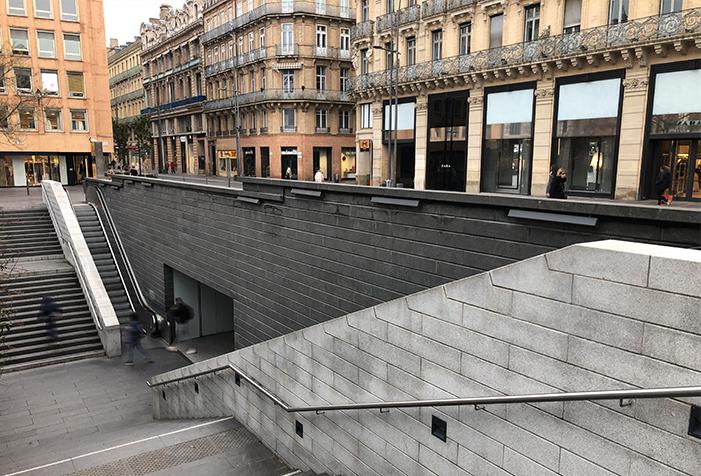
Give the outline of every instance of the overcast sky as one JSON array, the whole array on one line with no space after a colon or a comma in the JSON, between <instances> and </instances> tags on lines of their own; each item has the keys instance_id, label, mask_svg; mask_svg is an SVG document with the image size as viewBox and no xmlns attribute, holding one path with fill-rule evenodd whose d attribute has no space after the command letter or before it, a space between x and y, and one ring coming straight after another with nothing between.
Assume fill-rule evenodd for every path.
<instances>
[{"instance_id":1,"label":"overcast sky","mask_svg":"<svg viewBox=\"0 0 701 476\"><path fill-rule=\"evenodd\" d=\"M173 0L169 1L159 0L104 0L105 19L106 29L106 36L108 45L110 37L119 39L120 44L133 40L134 37L139 35L140 26L142 22L146 21L151 17L158 17L160 4L168 3L175 7L181 7L185 0Z\"/></svg>"}]
</instances>

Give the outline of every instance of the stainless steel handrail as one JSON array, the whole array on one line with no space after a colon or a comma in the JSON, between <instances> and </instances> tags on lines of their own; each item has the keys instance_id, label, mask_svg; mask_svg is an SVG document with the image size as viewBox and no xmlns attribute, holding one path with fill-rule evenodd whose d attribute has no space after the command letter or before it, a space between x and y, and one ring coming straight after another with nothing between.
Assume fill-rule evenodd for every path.
<instances>
[{"instance_id":1,"label":"stainless steel handrail","mask_svg":"<svg viewBox=\"0 0 701 476\"><path fill-rule=\"evenodd\" d=\"M102 191L97 187L93 187L96 192L97 196L104 211L114 237L133 286L140 304L143 308L151 312L153 318L155 319L158 314L148 303L145 298L139 284L134 271L132 267L122 241L105 200Z\"/></svg>"},{"instance_id":2,"label":"stainless steel handrail","mask_svg":"<svg viewBox=\"0 0 701 476\"><path fill-rule=\"evenodd\" d=\"M115 254L109 239L108 238L104 224L101 218L96 206L88 201L88 206L90 206L94 211L101 228L105 237L105 241L107 242L108 248L112 256L121 282L123 286L132 311L136 310L135 308L122 273L117 263ZM77 213L76 216L77 219Z\"/></svg>"},{"instance_id":3,"label":"stainless steel handrail","mask_svg":"<svg viewBox=\"0 0 701 476\"><path fill-rule=\"evenodd\" d=\"M362 403L297 407L291 407L242 371L232 364L227 365L181 377L171 379L156 383L146 382L149 389L226 370L232 370L262 393L275 404L288 413L296 413L311 412L322 413L332 411L404 408L458 406L473 405L477 408L484 405L494 404L533 403L575 401L617 400L641 399L664 398L695 397L701 397L701 386L691 387L674 387L647 389L608 390L602 391L567 392L544 394L512 395L443 399Z\"/></svg>"}]
</instances>

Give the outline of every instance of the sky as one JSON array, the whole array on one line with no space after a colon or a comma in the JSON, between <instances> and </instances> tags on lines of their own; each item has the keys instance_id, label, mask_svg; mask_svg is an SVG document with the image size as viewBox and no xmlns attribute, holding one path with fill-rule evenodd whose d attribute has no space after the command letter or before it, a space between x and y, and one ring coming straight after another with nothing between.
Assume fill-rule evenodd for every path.
<instances>
[{"instance_id":1,"label":"sky","mask_svg":"<svg viewBox=\"0 0 701 476\"><path fill-rule=\"evenodd\" d=\"M134 37L139 35L141 23L148 20L151 17L158 17L160 4L168 3L175 7L180 7L185 2L181 0L104 0L104 7L107 44L110 38L117 38L121 44L132 41Z\"/></svg>"}]
</instances>

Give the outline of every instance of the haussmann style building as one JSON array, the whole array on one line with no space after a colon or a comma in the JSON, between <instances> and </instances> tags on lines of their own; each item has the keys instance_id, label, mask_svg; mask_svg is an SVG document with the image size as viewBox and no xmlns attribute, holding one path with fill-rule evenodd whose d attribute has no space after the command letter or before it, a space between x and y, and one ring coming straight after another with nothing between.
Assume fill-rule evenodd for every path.
<instances>
[{"instance_id":1,"label":"haussmann style building","mask_svg":"<svg viewBox=\"0 0 701 476\"><path fill-rule=\"evenodd\" d=\"M202 33L202 17L204 0L187 0L181 9L174 9L168 5L161 5L159 17L151 19L141 27L143 80L146 97L146 106L142 113L148 116L152 124L153 146L153 171L166 172L171 164L175 164L175 171L190 174L208 174L211 169L206 156L207 140L203 115L203 105L206 98L203 92L203 69L200 57L201 53L200 37Z\"/></svg>"},{"instance_id":2,"label":"haussmann style building","mask_svg":"<svg viewBox=\"0 0 701 476\"><path fill-rule=\"evenodd\" d=\"M113 146L104 29L103 0L8 0L0 2L0 106L10 113L2 115L4 131L0 133L0 187L38 185L44 178L70 185L79 183L87 176L94 176L113 152Z\"/></svg>"},{"instance_id":3,"label":"haussmann style building","mask_svg":"<svg viewBox=\"0 0 701 476\"><path fill-rule=\"evenodd\" d=\"M424 3L359 0L352 38L357 74L352 81L357 110L358 181L379 186L389 179L408 188L543 196L552 167L566 168L570 195L623 199L650 199L660 165L672 168L674 195L681 200L701 200L701 0L604 0L431 0ZM396 106L390 109L390 98L395 96ZM391 62L398 52L398 64Z\"/></svg>"},{"instance_id":4,"label":"haussmann style building","mask_svg":"<svg viewBox=\"0 0 701 476\"><path fill-rule=\"evenodd\" d=\"M354 125L354 108L349 92L352 69L350 33L355 21L355 10L348 0L331 0L303 1L291 0L268 2L260 0L238 1L210 0L205 3L203 45L207 102L205 106L210 157L216 158L217 173L225 176L228 159L235 174L279 178L288 176L310 181L319 169L327 180L355 182L356 171ZM237 114L240 119L240 141L242 164L236 163L237 152L236 135Z\"/></svg>"}]
</instances>

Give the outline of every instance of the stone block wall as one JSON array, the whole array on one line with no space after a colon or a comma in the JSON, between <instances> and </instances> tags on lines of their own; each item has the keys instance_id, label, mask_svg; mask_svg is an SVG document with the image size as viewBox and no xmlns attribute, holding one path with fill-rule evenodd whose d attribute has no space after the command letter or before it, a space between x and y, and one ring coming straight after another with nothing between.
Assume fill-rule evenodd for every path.
<instances>
[{"instance_id":1,"label":"stone block wall","mask_svg":"<svg viewBox=\"0 0 701 476\"><path fill-rule=\"evenodd\" d=\"M689 386L701 385L701 252L613 241L572 246L379 305L207 361L155 377L154 383L232 363L291 406L580 391ZM154 411L157 419L234 415L292 467L345 475L622 475L697 475L701 466L701 441L687 434L691 403L701 404L701 398L637 400L630 406L620 406L618 401L491 405L479 411L471 406L389 410L354 410L321 414L284 412L245 381L238 387L231 371L197 378L199 393L194 390L194 379L154 389ZM430 434L433 415L447 421L447 440L443 442ZM303 437L296 435L296 420L303 424Z\"/></svg>"},{"instance_id":2,"label":"stone block wall","mask_svg":"<svg viewBox=\"0 0 701 476\"><path fill-rule=\"evenodd\" d=\"M571 200L563 201L521 197L430 192L277 180L245 179L246 192L263 198L259 205L237 201L240 192L226 188L169 182L161 180L135 177L127 181L117 178L102 190L145 294L154 308L164 314L166 303L165 266L179 271L233 299L237 347L254 344L413 293L496 268L575 243L611 238L683 246L701 246L701 215L685 209L650 207ZM509 218L511 208L598 218L597 227ZM419 200L419 207L412 208L372 204L372 197ZM292 194L292 188L321 193L319 198Z\"/></svg>"}]
</instances>

